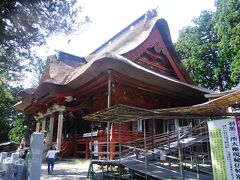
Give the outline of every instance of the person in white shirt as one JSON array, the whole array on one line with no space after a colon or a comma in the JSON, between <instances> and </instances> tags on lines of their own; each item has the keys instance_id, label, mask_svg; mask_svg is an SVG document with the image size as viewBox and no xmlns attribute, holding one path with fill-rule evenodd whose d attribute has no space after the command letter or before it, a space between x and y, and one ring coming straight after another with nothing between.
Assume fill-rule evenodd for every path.
<instances>
[{"instance_id":1,"label":"person in white shirt","mask_svg":"<svg viewBox=\"0 0 240 180\"><path fill-rule=\"evenodd\" d=\"M52 174L54 166L55 158L56 153L60 153L59 152L58 150L53 150L53 149L51 146L50 149L47 153L46 156L48 164L48 174Z\"/></svg>"}]
</instances>

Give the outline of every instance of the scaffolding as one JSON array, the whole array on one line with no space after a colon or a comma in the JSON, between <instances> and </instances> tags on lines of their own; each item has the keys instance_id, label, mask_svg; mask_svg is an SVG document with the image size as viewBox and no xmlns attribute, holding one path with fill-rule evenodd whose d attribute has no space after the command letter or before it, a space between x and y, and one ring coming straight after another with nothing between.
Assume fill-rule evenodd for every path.
<instances>
[{"instance_id":1,"label":"scaffolding","mask_svg":"<svg viewBox=\"0 0 240 180\"><path fill-rule=\"evenodd\" d=\"M126 105L114 105L90 115L84 117L84 119L92 121L99 121L111 123L116 122L120 123L125 122L143 120L144 136L136 140L125 142L106 142L105 144L108 148L113 143L118 145L118 152L115 152L115 160L108 159L111 152L96 152L100 155L107 154L107 158L102 160L98 159L91 159L91 165L95 164L105 166L106 171L103 170L104 179L134 179L135 176L140 176L145 179L153 178L158 179L213 179L213 175L211 163L208 128L206 122L215 118L226 116L235 116L240 115L240 112L231 112L227 110L230 105L236 103L236 100L240 100L240 90L215 99L211 100L206 103L185 107L151 110L128 106ZM146 129L146 120L163 120L166 119L175 119L175 131L170 131L168 127L166 132L157 135L154 131L152 134L147 134ZM179 119L189 119L190 117L198 122L196 126L180 127L179 124ZM115 165L117 167L117 171L111 171ZM188 128L187 132L182 129ZM121 131L119 130L119 136L121 136ZM91 158L93 153L91 148ZM108 135L110 131L108 127Z\"/></svg>"}]
</instances>

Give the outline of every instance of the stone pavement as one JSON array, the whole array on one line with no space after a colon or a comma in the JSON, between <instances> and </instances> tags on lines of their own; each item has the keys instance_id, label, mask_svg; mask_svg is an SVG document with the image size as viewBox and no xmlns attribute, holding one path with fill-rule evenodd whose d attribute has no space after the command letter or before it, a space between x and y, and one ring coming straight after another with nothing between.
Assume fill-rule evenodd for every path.
<instances>
[{"instance_id":1,"label":"stone pavement","mask_svg":"<svg viewBox=\"0 0 240 180\"><path fill-rule=\"evenodd\" d=\"M49 179L52 180L72 180L87 179L87 174L89 166L90 160L70 159L72 160L58 161L55 162L53 174L49 175L47 171L47 163L45 162L42 163L41 170L41 180Z\"/></svg>"}]
</instances>

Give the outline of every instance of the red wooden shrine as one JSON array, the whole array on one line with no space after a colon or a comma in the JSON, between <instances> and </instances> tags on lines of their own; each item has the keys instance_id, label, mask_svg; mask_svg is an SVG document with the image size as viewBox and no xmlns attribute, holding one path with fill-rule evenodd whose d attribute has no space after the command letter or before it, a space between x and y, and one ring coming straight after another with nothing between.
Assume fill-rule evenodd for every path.
<instances>
[{"instance_id":1,"label":"red wooden shrine","mask_svg":"<svg viewBox=\"0 0 240 180\"><path fill-rule=\"evenodd\" d=\"M89 134L91 131L91 122L83 120L84 116L117 104L121 104L148 109L157 109L192 105L205 102L204 94L209 92L207 90L193 85L192 80L184 68L174 48L171 38L167 23L163 18L158 20L154 13L149 14L141 17L127 27L96 50L87 57L78 57L66 53L60 52L55 55L48 57L47 66L42 76L42 80L39 86L35 89L27 89L19 93L23 100L14 107L22 110L24 113L35 117L36 121L36 131L44 131L48 140L47 144L55 143L60 150L63 157L67 157L72 156L89 158L90 154L89 148L92 141L103 142L107 142L107 123L103 122L93 122L93 131L98 134ZM111 123L110 141L120 143L133 140L143 136L142 130L142 126L140 121L122 123L120 128L118 123ZM159 121L148 120L146 126L148 133L160 133L166 131L166 125L163 120ZM113 159L117 146L113 142L110 147L111 157ZM104 151L105 146L98 144L98 151ZM172 127L171 120L169 120L167 129Z\"/></svg>"}]
</instances>

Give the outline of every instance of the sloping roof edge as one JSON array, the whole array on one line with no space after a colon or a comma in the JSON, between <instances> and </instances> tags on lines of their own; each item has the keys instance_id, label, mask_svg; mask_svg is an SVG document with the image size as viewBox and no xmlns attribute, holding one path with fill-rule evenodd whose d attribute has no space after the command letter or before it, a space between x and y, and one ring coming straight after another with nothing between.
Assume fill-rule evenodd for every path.
<instances>
[{"instance_id":1,"label":"sloping roof edge","mask_svg":"<svg viewBox=\"0 0 240 180\"><path fill-rule=\"evenodd\" d=\"M132 26L134 26L140 22L144 20L147 20L152 19L152 18L157 16L157 12L156 9L152 9L150 12L150 10L145 13L133 22L126 27L111 38L104 43L99 47L91 53L89 54L91 55L95 54L102 50L104 48L110 43L117 39L118 38L126 32L130 30Z\"/></svg>"},{"instance_id":2,"label":"sloping roof edge","mask_svg":"<svg viewBox=\"0 0 240 180\"><path fill-rule=\"evenodd\" d=\"M169 27L167 21L165 19L161 19L156 22L156 25L166 46L166 47L170 53L171 56L178 68L181 73L183 74L184 78L186 78L189 83L194 84L193 80L192 79L186 70L183 66L181 62L181 58L180 57L176 51L174 45L172 41Z\"/></svg>"},{"instance_id":3,"label":"sloping roof edge","mask_svg":"<svg viewBox=\"0 0 240 180\"><path fill-rule=\"evenodd\" d=\"M85 73L88 69L93 68L96 66L96 73L99 71L107 70L108 69L112 69L123 73L124 72L125 72L123 68L119 67L119 64L125 65L127 69L127 67L136 69L152 75L166 80L175 83L180 84L184 86L192 88L205 93L212 93L213 91L197 86L192 85L187 83L185 83L174 78L160 74L144 67L139 65L124 57L120 55L116 54L106 53L98 59L94 61L91 61L83 67L82 67L77 71L73 72L74 76L69 80L67 84L74 83L74 80L79 79L81 75L81 74ZM129 71L125 73L132 73ZM98 65L100 65L101 64L100 68Z\"/></svg>"},{"instance_id":4,"label":"sloping roof edge","mask_svg":"<svg viewBox=\"0 0 240 180\"><path fill-rule=\"evenodd\" d=\"M215 98L216 98L226 95L230 93L235 92L240 90L240 82L238 85L230 90L228 90L221 92L216 92L208 94L205 95L205 97L210 99Z\"/></svg>"},{"instance_id":5,"label":"sloping roof edge","mask_svg":"<svg viewBox=\"0 0 240 180\"><path fill-rule=\"evenodd\" d=\"M75 76L70 79L67 83L63 84L59 84L56 82L52 82L46 81L42 82L38 88L31 94L28 95L34 99L38 99L44 96L44 91L46 95L47 94L51 94L51 91L57 90L58 91L68 91L76 88L86 83L96 76L97 76L104 71L110 69L136 77L136 74L144 74L141 76L137 76L138 79L147 82L145 83L149 82L148 77L152 77L155 79L154 83L159 81L156 79L161 79L165 82L171 82L171 84L178 84L179 86L188 88L205 93L210 93L213 92L207 89L185 83L173 78L162 75L150 70L143 67L135 63L120 55L115 55L108 53L103 56L99 59L92 61L78 69L78 72L74 72ZM18 93L21 94L22 92Z\"/></svg>"}]
</instances>

